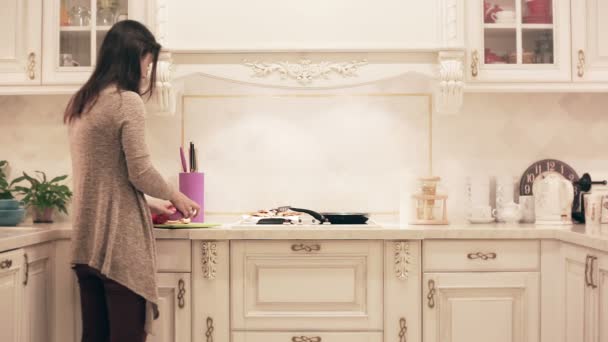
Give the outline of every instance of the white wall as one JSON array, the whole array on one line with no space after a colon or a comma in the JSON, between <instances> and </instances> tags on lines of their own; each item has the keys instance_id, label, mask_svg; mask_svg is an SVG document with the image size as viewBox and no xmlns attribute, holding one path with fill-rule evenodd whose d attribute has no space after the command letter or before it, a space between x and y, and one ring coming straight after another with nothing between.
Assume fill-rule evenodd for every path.
<instances>
[{"instance_id":1,"label":"white wall","mask_svg":"<svg viewBox=\"0 0 608 342\"><path fill-rule=\"evenodd\" d=\"M349 97L328 95L301 96L303 91L287 92L289 96L271 97L277 90L223 84L200 79L193 91L213 97L192 97L184 99L185 139L195 141L199 147L200 157L199 163L207 175L207 209L216 212L239 212L277 205L289 204L325 210L369 210L375 212L399 211L415 187L413 180L427 171L427 144L426 97L380 96L400 90L398 81L339 91L359 94ZM470 175L487 177L505 175L519 176L528 165L539 158L563 159L580 173L589 172L596 178L608 176L607 140L608 120L603 117L608 106L608 97L604 94L467 94L465 98L465 107L461 115L435 117L433 125L434 173L443 178L443 186L449 195L450 219L455 222L464 220L464 178ZM0 159L7 159L13 164L12 177L24 170L45 170L51 175L69 173L70 163L67 139L60 117L68 97L62 96L0 96ZM181 135L181 116L172 117L150 117L148 121L148 139L155 161L162 173L174 183L179 167L177 149ZM224 94L249 94L245 96L218 96Z\"/></svg>"}]
</instances>

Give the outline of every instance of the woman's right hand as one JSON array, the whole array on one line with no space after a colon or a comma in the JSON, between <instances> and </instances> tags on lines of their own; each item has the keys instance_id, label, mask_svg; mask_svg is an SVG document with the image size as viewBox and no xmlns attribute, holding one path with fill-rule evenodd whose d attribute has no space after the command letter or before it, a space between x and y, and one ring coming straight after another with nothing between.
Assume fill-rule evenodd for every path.
<instances>
[{"instance_id":1,"label":"woman's right hand","mask_svg":"<svg viewBox=\"0 0 608 342\"><path fill-rule=\"evenodd\" d=\"M185 195L179 191L175 191L171 199L170 200L177 210L181 212L184 218L190 218L198 216L200 210L200 206Z\"/></svg>"}]
</instances>

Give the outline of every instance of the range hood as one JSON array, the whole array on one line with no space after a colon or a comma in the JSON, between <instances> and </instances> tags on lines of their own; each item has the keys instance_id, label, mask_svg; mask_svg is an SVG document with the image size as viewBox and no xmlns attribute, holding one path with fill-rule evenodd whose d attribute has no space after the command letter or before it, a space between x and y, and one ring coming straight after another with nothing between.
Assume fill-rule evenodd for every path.
<instances>
[{"instance_id":1,"label":"range hood","mask_svg":"<svg viewBox=\"0 0 608 342\"><path fill-rule=\"evenodd\" d=\"M283 0L265 0L252 2L240 0L157 0L151 25L164 49L158 65L158 101L161 112L172 113L176 110L177 98L187 90L184 85L189 78L202 75L270 87L312 89L327 89L346 88L408 74L408 88L414 93L433 94L436 113L457 113L462 105L463 88L464 32L464 2L457 0L312 0L305 2L291 2Z\"/></svg>"}]
</instances>

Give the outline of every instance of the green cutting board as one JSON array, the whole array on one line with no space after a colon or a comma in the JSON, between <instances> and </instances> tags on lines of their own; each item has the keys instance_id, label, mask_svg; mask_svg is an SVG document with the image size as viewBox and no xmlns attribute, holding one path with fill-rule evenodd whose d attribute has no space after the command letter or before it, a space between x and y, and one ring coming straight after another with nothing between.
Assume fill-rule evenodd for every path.
<instances>
[{"instance_id":1,"label":"green cutting board","mask_svg":"<svg viewBox=\"0 0 608 342\"><path fill-rule=\"evenodd\" d=\"M183 224L185 223L180 224L176 223L177 224L160 224L154 225L155 228L168 229L188 229L209 228L221 226L221 224L213 223L191 223Z\"/></svg>"}]
</instances>

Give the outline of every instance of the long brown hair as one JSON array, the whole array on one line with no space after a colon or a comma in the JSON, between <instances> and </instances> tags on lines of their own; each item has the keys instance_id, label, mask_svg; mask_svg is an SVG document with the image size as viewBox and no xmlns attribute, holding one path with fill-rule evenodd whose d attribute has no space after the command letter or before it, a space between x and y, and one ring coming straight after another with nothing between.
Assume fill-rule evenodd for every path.
<instances>
[{"instance_id":1,"label":"long brown hair","mask_svg":"<svg viewBox=\"0 0 608 342\"><path fill-rule=\"evenodd\" d=\"M111 84L115 84L119 91L132 91L142 95L152 96L156 82L156 66L161 47L156 41L152 33L141 23L131 20L125 20L117 23L109 30L100 48L95 69L88 80L70 100L64 113L64 123L69 123L79 118L94 105L101 91ZM141 59L149 53L152 53L153 61L148 88L142 93L140 92L141 72Z\"/></svg>"}]
</instances>

